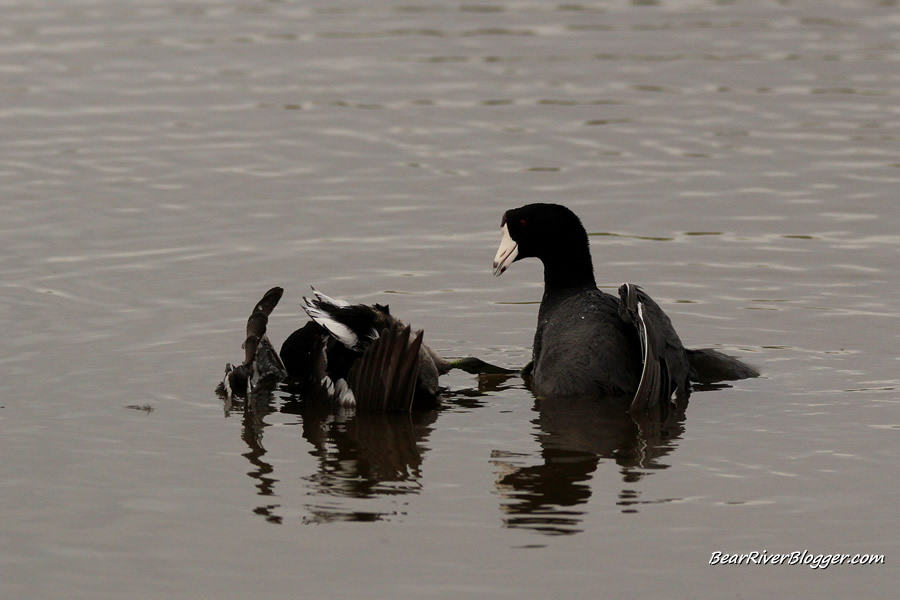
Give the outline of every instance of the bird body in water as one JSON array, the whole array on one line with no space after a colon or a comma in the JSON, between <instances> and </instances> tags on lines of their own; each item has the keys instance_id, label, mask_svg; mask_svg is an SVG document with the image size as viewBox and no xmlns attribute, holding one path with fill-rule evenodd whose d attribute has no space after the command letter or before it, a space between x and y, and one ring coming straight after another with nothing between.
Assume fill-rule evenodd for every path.
<instances>
[{"instance_id":1,"label":"bird body in water","mask_svg":"<svg viewBox=\"0 0 900 600\"><path fill-rule=\"evenodd\" d=\"M630 409L634 411L657 407L667 410L671 405L683 409L690 393L690 381L717 381L759 376L757 371L738 360L711 349L689 350L684 347L668 316L644 290L633 284L622 284L616 297L597 288L587 234L579 218L569 208L554 204L531 204L505 212L501 221L502 240L494 259L494 275L500 276L516 261L530 257L538 258L544 265L544 289L533 346L533 361L523 370L535 393L542 396L564 396L631 397Z\"/></svg>"},{"instance_id":2,"label":"bird body in water","mask_svg":"<svg viewBox=\"0 0 900 600\"><path fill-rule=\"evenodd\" d=\"M496 367L473 357L446 360L423 342L424 331L415 331L392 315L387 305L354 304L327 296L313 288L311 297L303 297L302 307L311 320L293 332L276 352L267 334L268 317L283 296L283 288L273 287L257 303L247 323L247 335L244 343L245 357L239 366L228 365L219 391L225 396L244 395L261 386L272 386L285 380L305 400L330 402L336 405L371 412L405 412L436 407L440 393L439 377L455 367L471 373L505 373L509 370Z\"/></svg>"}]
</instances>

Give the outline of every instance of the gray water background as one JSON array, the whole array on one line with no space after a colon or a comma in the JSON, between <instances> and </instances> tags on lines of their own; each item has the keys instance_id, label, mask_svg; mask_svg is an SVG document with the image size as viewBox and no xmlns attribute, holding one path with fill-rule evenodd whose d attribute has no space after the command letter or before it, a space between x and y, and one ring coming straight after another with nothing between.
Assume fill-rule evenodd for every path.
<instances>
[{"instance_id":1,"label":"gray water background","mask_svg":"<svg viewBox=\"0 0 900 600\"><path fill-rule=\"evenodd\" d=\"M896 597L898 545L898 383L900 116L900 9L894 1L393 2L150 2L0 2L0 324L0 598L397 598ZM309 285L353 301L387 302L440 352L521 367L528 359L541 289L540 264L523 260L498 279L489 273L503 210L537 200L572 206L589 229L598 283L607 290L625 281L641 284L665 308L688 346L714 346L759 366L765 377L694 394L685 420L665 431L649 431L588 404L536 402L517 377L502 381L452 373L442 409L410 420L357 418L300 408L279 391L254 411L226 410L213 392L225 362L239 359L245 321L254 302L272 284L287 290L269 325L276 345L305 320L298 304ZM803 551L886 554L885 566L707 566L712 552Z\"/></svg>"}]
</instances>

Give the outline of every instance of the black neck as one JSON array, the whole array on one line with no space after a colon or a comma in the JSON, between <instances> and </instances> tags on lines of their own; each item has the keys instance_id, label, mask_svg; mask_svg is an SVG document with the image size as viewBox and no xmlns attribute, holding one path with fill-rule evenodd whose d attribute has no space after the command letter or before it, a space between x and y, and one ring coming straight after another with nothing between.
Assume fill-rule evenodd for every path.
<instances>
[{"instance_id":1,"label":"black neck","mask_svg":"<svg viewBox=\"0 0 900 600\"><path fill-rule=\"evenodd\" d=\"M545 294L550 294L559 290L574 288L597 288L589 248L586 246L582 248L572 249L565 253L559 253L543 258L544 272Z\"/></svg>"}]
</instances>

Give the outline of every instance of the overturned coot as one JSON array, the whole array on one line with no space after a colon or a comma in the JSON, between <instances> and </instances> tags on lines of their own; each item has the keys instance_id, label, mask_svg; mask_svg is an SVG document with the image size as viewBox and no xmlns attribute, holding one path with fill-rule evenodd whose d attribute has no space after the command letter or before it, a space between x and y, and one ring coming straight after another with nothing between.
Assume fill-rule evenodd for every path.
<instances>
[{"instance_id":1,"label":"overturned coot","mask_svg":"<svg viewBox=\"0 0 900 600\"><path fill-rule=\"evenodd\" d=\"M220 391L224 396L244 395L263 385L273 386L284 380L304 400L331 402L339 406L352 407L359 411L403 411L434 408L439 398L439 376L455 367L472 373L496 373L509 371L470 357L449 361L441 357L423 342L424 331L416 331L392 315L388 306L355 304L329 297L314 289L311 297L304 297L301 305L311 320L291 334L277 354L266 333L269 316L283 294L282 288L276 287L269 290L257 304L248 320L244 362L236 367L228 363Z\"/></svg>"}]
</instances>

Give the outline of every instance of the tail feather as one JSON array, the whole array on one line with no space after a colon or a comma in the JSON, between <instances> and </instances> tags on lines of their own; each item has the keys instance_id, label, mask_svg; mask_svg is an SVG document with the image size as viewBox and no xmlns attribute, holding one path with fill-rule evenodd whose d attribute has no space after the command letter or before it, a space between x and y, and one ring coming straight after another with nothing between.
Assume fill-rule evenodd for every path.
<instances>
[{"instance_id":1,"label":"tail feather","mask_svg":"<svg viewBox=\"0 0 900 600\"><path fill-rule=\"evenodd\" d=\"M304 297L304 303L303 307L308 316L314 321L329 331L329 333L344 345L352 349L356 348L359 342L359 337L346 325L336 318L336 314L332 310L333 306L326 303Z\"/></svg>"},{"instance_id":2,"label":"tail feather","mask_svg":"<svg viewBox=\"0 0 900 600\"><path fill-rule=\"evenodd\" d=\"M345 307L350 306L350 303L347 301L339 299L335 299L324 294L320 292L314 287L310 286L316 300L322 302L329 304L339 307Z\"/></svg>"},{"instance_id":3,"label":"tail feather","mask_svg":"<svg viewBox=\"0 0 900 600\"><path fill-rule=\"evenodd\" d=\"M356 350L365 350L369 343L379 335L376 326L379 320L379 315L374 308L363 305L352 305L342 300L335 300L319 292L313 288L314 298L304 297L302 307L311 319L326 329L335 339L348 348Z\"/></svg>"},{"instance_id":4,"label":"tail feather","mask_svg":"<svg viewBox=\"0 0 900 600\"><path fill-rule=\"evenodd\" d=\"M710 348L702 349L686 349L687 356L691 369L690 378L692 382L704 384L758 377L760 373L757 369L737 359Z\"/></svg>"}]
</instances>

